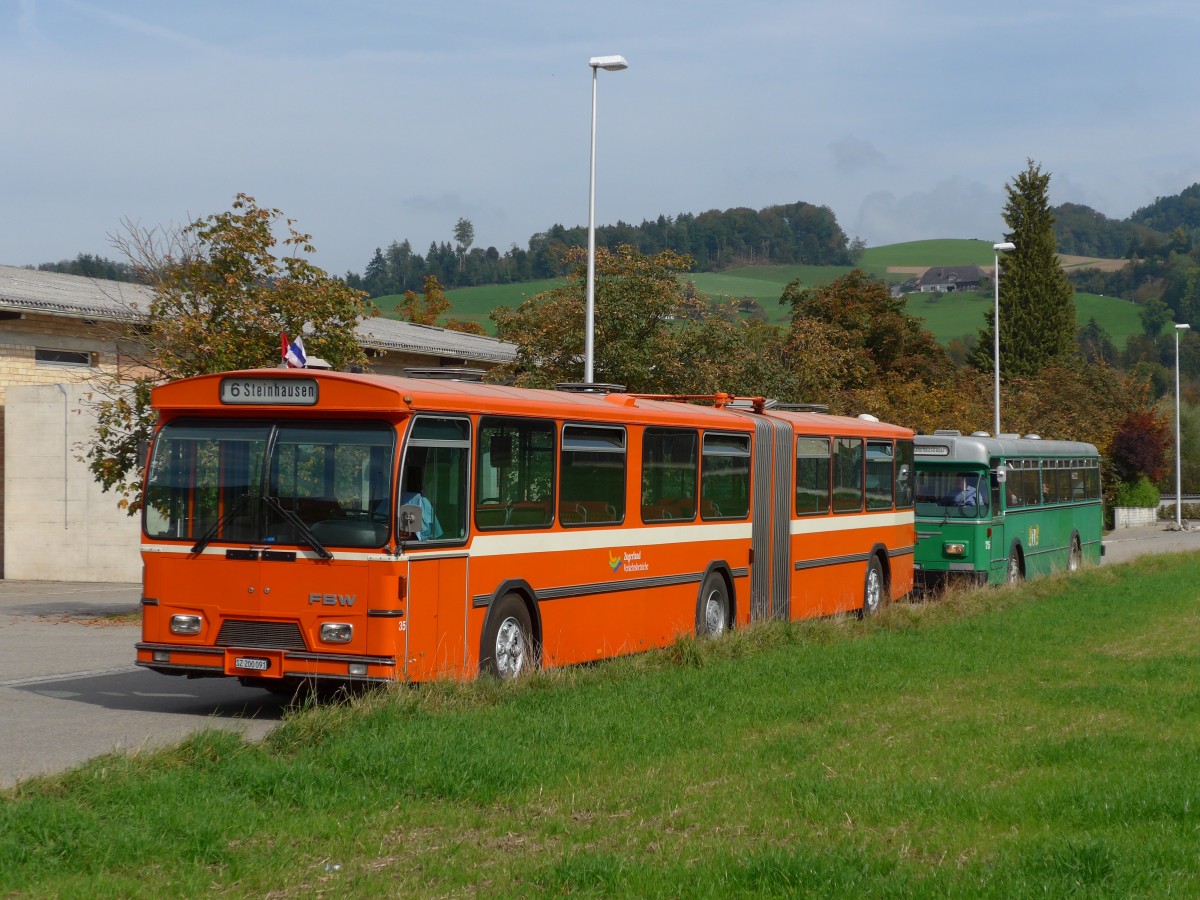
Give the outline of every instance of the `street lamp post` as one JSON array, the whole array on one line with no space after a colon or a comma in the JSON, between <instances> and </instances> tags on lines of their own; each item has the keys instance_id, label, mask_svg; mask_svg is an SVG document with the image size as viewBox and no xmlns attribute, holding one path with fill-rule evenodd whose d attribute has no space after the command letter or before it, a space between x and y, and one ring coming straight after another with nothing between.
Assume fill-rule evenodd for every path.
<instances>
[{"instance_id":1,"label":"street lamp post","mask_svg":"<svg viewBox=\"0 0 1200 900\"><path fill-rule=\"evenodd\" d=\"M1181 332L1190 328L1190 324L1175 324L1175 432L1176 492L1176 521L1177 529L1182 530L1181 471L1181 439L1180 416L1180 336Z\"/></svg>"},{"instance_id":2,"label":"street lamp post","mask_svg":"<svg viewBox=\"0 0 1200 900\"><path fill-rule=\"evenodd\" d=\"M1011 242L1002 242L993 244L995 259L995 265L993 274L994 288L994 318L993 322L994 344L994 436L999 437L1001 432L1000 397L1000 322L999 289L1000 274L999 263L999 253L1012 251L1016 249L1015 244Z\"/></svg>"},{"instance_id":3,"label":"street lamp post","mask_svg":"<svg viewBox=\"0 0 1200 900\"><path fill-rule=\"evenodd\" d=\"M592 70L591 145L590 154L588 235L586 292L585 350L584 383L593 384L594 354L594 311L595 275L595 164L597 76L598 70L617 71L627 68L628 64L622 55L592 57L588 63Z\"/></svg>"}]
</instances>

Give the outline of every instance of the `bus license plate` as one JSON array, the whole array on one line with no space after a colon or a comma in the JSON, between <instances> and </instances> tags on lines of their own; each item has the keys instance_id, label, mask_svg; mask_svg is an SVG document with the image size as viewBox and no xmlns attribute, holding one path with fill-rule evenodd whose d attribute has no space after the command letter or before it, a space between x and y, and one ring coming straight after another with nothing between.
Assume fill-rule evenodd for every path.
<instances>
[{"instance_id":1,"label":"bus license plate","mask_svg":"<svg viewBox=\"0 0 1200 900\"><path fill-rule=\"evenodd\" d=\"M239 657L234 659L234 667L240 669L245 669L259 671L265 671L269 669L270 663L269 659L249 657Z\"/></svg>"}]
</instances>

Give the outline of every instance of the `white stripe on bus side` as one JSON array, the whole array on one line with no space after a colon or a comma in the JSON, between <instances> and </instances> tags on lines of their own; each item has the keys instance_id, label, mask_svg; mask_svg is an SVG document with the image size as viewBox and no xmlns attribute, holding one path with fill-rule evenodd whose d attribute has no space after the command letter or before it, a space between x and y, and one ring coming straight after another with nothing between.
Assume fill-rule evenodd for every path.
<instances>
[{"instance_id":1,"label":"white stripe on bus side","mask_svg":"<svg viewBox=\"0 0 1200 900\"><path fill-rule=\"evenodd\" d=\"M644 546L736 540L748 540L751 535L750 521L741 522L629 528L573 529L569 531L551 532L489 533L476 535L471 546L471 555L476 557L512 555L535 552L552 552L611 548L615 546Z\"/></svg>"},{"instance_id":2,"label":"white stripe on bus side","mask_svg":"<svg viewBox=\"0 0 1200 900\"><path fill-rule=\"evenodd\" d=\"M826 516L796 519L791 520L791 535L801 535L862 530L893 526L914 525L914 515L912 511Z\"/></svg>"}]
</instances>

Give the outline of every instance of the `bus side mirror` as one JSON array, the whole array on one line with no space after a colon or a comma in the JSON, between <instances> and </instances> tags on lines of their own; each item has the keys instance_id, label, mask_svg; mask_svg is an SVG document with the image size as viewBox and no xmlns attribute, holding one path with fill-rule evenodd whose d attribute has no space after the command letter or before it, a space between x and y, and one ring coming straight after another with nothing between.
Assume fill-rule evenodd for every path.
<instances>
[{"instance_id":1,"label":"bus side mirror","mask_svg":"<svg viewBox=\"0 0 1200 900\"><path fill-rule=\"evenodd\" d=\"M1004 467L998 467L994 472L995 479L998 484L1004 484L1006 481L1006 477L1007 469Z\"/></svg>"},{"instance_id":2,"label":"bus side mirror","mask_svg":"<svg viewBox=\"0 0 1200 900\"><path fill-rule=\"evenodd\" d=\"M401 531L408 532L414 534L423 531L423 513L421 507L416 504L407 504L400 507L398 514L399 527Z\"/></svg>"}]
</instances>

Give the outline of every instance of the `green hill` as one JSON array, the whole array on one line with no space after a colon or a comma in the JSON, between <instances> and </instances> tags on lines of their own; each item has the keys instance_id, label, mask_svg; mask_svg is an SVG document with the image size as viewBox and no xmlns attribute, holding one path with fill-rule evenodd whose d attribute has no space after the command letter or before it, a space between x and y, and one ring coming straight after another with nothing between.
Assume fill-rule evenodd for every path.
<instances>
[{"instance_id":1,"label":"green hill","mask_svg":"<svg viewBox=\"0 0 1200 900\"><path fill-rule=\"evenodd\" d=\"M755 299L771 322L786 323L789 311L778 302L786 286L798 278L805 287L827 284L851 270L849 266L814 266L810 265L748 266L715 273L694 273L689 276L700 292L712 298ZM931 266L976 265L990 269L994 256L991 243L985 241L945 239L907 242L864 250L859 268L890 283L899 283L914 277L914 272L888 270L921 269ZM984 312L992 306L991 297L964 292L960 294L911 294L908 301L909 311L925 320L933 335L944 344L953 339L977 332L984 324ZM564 283L561 278L527 282L464 288L446 292L452 305L451 316L481 323L491 335L496 331L488 315L498 306L514 307L530 297ZM1129 336L1142 332L1136 304L1110 297L1077 292L1077 323L1081 326L1094 317L1109 334L1118 347L1123 349ZM399 296L375 298L385 316L393 310Z\"/></svg>"}]
</instances>

